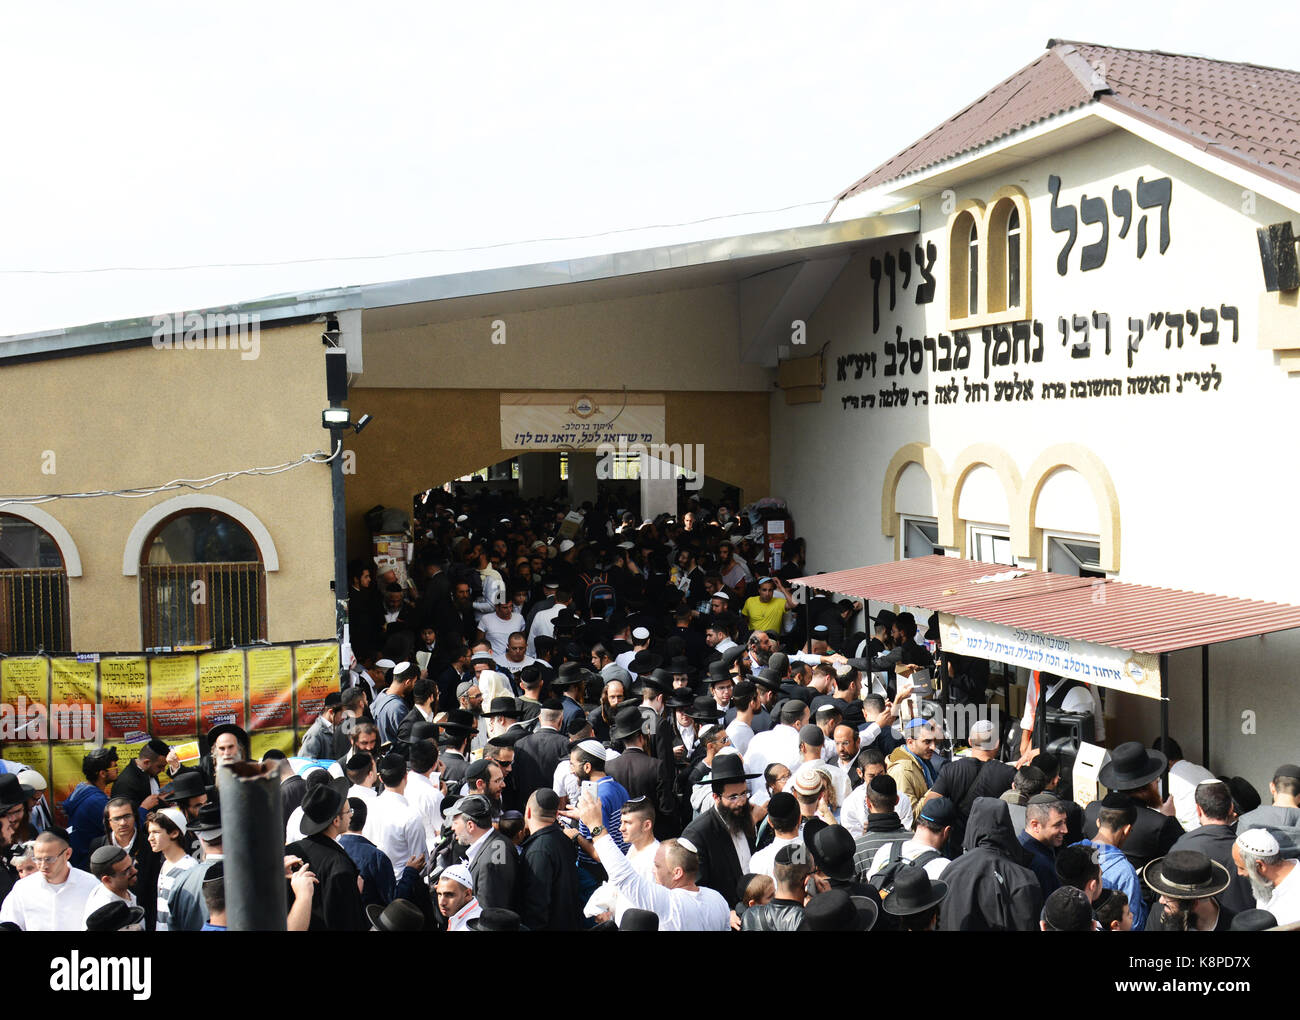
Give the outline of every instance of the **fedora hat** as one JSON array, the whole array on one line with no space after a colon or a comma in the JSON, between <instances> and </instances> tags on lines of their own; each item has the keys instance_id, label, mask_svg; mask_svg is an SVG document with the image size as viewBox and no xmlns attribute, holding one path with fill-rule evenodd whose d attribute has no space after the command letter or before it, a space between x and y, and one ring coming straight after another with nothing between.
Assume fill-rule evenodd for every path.
<instances>
[{"instance_id":1,"label":"fedora hat","mask_svg":"<svg viewBox=\"0 0 1300 1020\"><path fill-rule=\"evenodd\" d=\"M662 666L663 660L661 656L647 651L637 653L629 663L627 669L637 675L648 674Z\"/></svg>"},{"instance_id":2,"label":"fedora hat","mask_svg":"<svg viewBox=\"0 0 1300 1020\"><path fill-rule=\"evenodd\" d=\"M838 881L851 881L855 874L854 856L856 851L856 843L851 833L843 825L829 825L815 832L810 849L816 866L829 878Z\"/></svg>"},{"instance_id":3,"label":"fedora hat","mask_svg":"<svg viewBox=\"0 0 1300 1020\"><path fill-rule=\"evenodd\" d=\"M718 683L727 682L734 682L735 677L730 673L728 665L719 660L715 660L708 665L707 670L707 684L711 686Z\"/></svg>"},{"instance_id":4,"label":"fedora hat","mask_svg":"<svg viewBox=\"0 0 1300 1020\"><path fill-rule=\"evenodd\" d=\"M710 695L703 695L693 699L691 708L687 712L688 716L696 721L716 723L721 713L718 709L714 700Z\"/></svg>"},{"instance_id":5,"label":"fedora hat","mask_svg":"<svg viewBox=\"0 0 1300 1020\"><path fill-rule=\"evenodd\" d=\"M731 783L761 778L760 774L753 774L745 772L743 762L739 754L720 754L715 756L712 773L707 777L699 781L694 785L708 785L714 783Z\"/></svg>"},{"instance_id":6,"label":"fedora hat","mask_svg":"<svg viewBox=\"0 0 1300 1020\"><path fill-rule=\"evenodd\" d=\"M1110 790L1127 791L1140 789L1161 776L1168 766L1167 757L1160 751L1148 750L1141 742L1132 741L1118 745L1111 753L1110 761L1099 770L1098 780Z\"/></svg>"},{"instance_id":7,"label":"fedora hat","mask_svg":"<svg viewBox=\"0 0 1300 1020\"><path fill-rule=\"evenodd\" d=\"M578 662L565 662L560 666L556 676L551 681L552 688L561 689L577 684L586 682L591 673Z\"/></svg>"},{"instance_id":8,"label":"fedora hat","mask_svg":"<svg viewBox=\"0 0 1300 1020\"><path fill-rule=\"evenodd\" d=\"M632 704L630 705L621 705L615 716L614 722L610 734L610 740L624 740L642 733L645 719L641 712L639 705Z\"/></svg>"},{"instance_id":9,"label":"fedora hat","mask_svg":"<svg viewBox=\"0 0 1300 1020\"><path fill-rule=\"evenodd\" d=\"M521 923L520 916L515 912L501 908L485 908L479 916L466 922L468 929L476 931L520 931L527 930Z\"/></svg>"},{"instance_id":10,"label":"fedora hat","mask_svg":"<svg viewBox=\"0 0 1300 1020\"><path fill-rule=\"evenodd\" d=\"M668 695L665 701L665 706L672 709L687 711L692 707L696 696L693 690L689 687L673 689Z\"/></svg>"},{"instance_id":11,"label":"fedora hat","mask_svg":"<svg viewBox=\"0 0 1300 1020\"><path fill-rule=\"evenodd\" d=\"M814 896L805 906L803 920L797 930L806 931L867 931L874 925L880 908L873 900L859 896L850 896L844 889L834 889Z\"/></svg>"},{"instance_id":12,"label":"fedora hat","mask_svg":"<svg viewBox=\"0 0 1300 1020\"><path fill-rule=\"evenodd\" d=\"M405 899L395 899L385 907L375 904L369 905L365 911L374 931L411 932L424 930L425 918L417 906Z\"/></svg>"},{"instance_id":13,"label":"fedora hat","mask_svg":"<svg viewBox=\"0 0 1300 1020\"><path fill-rule=\"evenodd\" d=\"M175 777L169 790L162 798L166 803L174 803L204 794L207 790L204 778L200 773L192 771L186 771Z\"/></svg>"},{"instance_id":14,"label":"fedora hat","mask_svg":"<svg viewBox=\"0 0 1300 1020\"><path fill-rule=\"evenodd\" d=\"M1224 865L1196 850L1171 851L1165 856L1152 861L1143 868L1142 876L1147 885L1159 895L1167 896L1173 899L1198 899L1211 897L1222 893L1231 884L1232 878Z\"/></svg>"},{"instance_id":15,"label":"fedora hat","mask_svg":"<svg viewBox=\"0 0 1300 1020\"><path fill-rule=\"evenodd\" d=\"M125 900L115 897L111 902L93 911L86 919L86 931L118 931L128 925L143 925L145 910L138 906L129 906Z\"/></svg>"},{"instance_id":16,"label":"fedora hat","mask_svg":"<svg viewBox=\"0 0 1300 1020\"><path fill-rule=\"evenodd\" d=\"M694 671L691 667L688 658L682 654L671 658L667 667L669 673L675 676L680 675L684 675L690 677Z\"/></svg>"},{"instance_id":17,"label":"fedora hat","mask_svg":"<svg viewBox=\"0 0 1300 1020\"><path fill-rule=\"evenodd\" d=\"M230 733L234 735L241 745L247 758L250 748L250 739L248 733L238 725L231 723L222 723L211 728L206 735L207 746L210 750L218 737L226 733Z\"/></svg>"},{"instance_id":18,"label":"fedora hat","mask_svg":"<svg viewBox=\"0 0 1300 1020\"><path fill-rule=\"evenodd\" d=\"M616 930L621 931L659 931L659 917L657 913L651 911L635 908L628 908L624 912Z\"/></svg>"},{"instance_id":19,"label":"fedora hat","mask_svg":"<svg viewBox=\"0 0 1300 1020\"><path fill-rule=\"evenodd\" d=\"M924 869L913 864L905 864L896 873L894 880L883 899L884 910L892 915L903 916L925 912L941 902L947 894L947 884L941 881L932 881Z\"/></svg>"},{"instance_id":20,"label":"fedora hat","mask_svg":"<svg viewBox=\"0 0 1300 1020\"><path fill-rule=\"evenodd\" d=\"M221 836L222 831L221 812L219 802L209 801L200 808L195 823L190 826L190 830L211 841Z\"/></svg>"},{"instance_id":21,"label":"fedora hat","mask_svg":"<svg viewBox=\"0 0 1300 1020\"><path fill-rule=\"evenodd\" d=\"M481 712L482 717L503 717L518 718L519 708L515 698L507 696L508 697L495 697L490 701L489 711Z\"/></svg>"},{"instance_id":22,"label":"fedora hat","mask_svg":"<svg viewBox=\"0 0 1300 1020\"><path fill-rule=\"evenodd\" d=\"M471 732L476 728L474 718L471 712L463 709L454 709L447 712L443 720L434 724L440 727L444 732L462 736Z\"/></svg>"},{"instance_id":23,"label":"fedora hat","mask_svg":"<svg viewBox=\"0 0 1300 1020\"><path fill-rule=\"evenodd\" d=\"M345 776L330 782L312 787L305 795L301 804L303 815L299 827L304 836L310 836L321 832L328 827L339 814L345 804L350 783Z\"/></svg>"},{"instance_id":24,"label":"fedora hat","mask_svg":"<svg viewBox=\"0 0 1300 1020\"><path fill-rule=\"evenodd\" d=\"M0 774L0 812L7 811L24 803L26 796L17 775L10 773Z\"/></svg>"},{"instance_id":25,"label":"fedora hat","mask_svg":"<svg viewBox=\"0 0 1300 1020\"><path fill-rule=\"evenodd\" d=\"M781 686L781 680L779 674L770 666L766 666L752 674L750 678L752 682L769 690L775 692L779 691Z\"/></svg>"}]
</instances>

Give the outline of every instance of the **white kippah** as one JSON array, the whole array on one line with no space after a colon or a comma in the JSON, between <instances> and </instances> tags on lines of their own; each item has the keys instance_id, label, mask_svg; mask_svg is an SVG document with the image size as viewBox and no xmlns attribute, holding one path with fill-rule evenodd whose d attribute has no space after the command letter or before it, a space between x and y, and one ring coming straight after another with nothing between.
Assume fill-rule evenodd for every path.
<instances>
[{"instance_id":1,"label":"white kippah","mask_svg":"<svg viewBox=\"0 0 1300 1020\"><path fill-rule=\"evenodd\" d=\"M440 873L440 878L447 878L461 885L466 889L473 893L474 885L470 870L464 864L456 864L447 867Z\"/></svg>"},{"instance_id":2,"label":"white kippah","mask_svg":"<svg viewBox=\"0 0 1300 1020\"><path fill-rule=\"evenodd\" d=\"M592 739L582 741L578 745L578 749L602 761L607 760L607 750L604 745L597 741Z\"/></svg>"},{"instance_id":3,"label":"white kippah","mask_svg":"<svg viewBox=\"0 0 1300 1020\"><path fill-rule=\"evenodd\" d=\"M678 837L677 841L678 845L691 852L698 854L699 852L695 844L685 837Z\"/></svg>"},{"instance_id":4,"label":"white kippah","mask_svg":"<svg viewBox=\"0 0 1300 1020\"><path fill-rule=\"evenodd\" d=\"M1247 831L1238 836L1237 843L1241 850L1259 857L1268 858L1277 856L1280 852L1280 846L1276 838L1265 829L1256 828Z\"/></svg>"}]
</instances>

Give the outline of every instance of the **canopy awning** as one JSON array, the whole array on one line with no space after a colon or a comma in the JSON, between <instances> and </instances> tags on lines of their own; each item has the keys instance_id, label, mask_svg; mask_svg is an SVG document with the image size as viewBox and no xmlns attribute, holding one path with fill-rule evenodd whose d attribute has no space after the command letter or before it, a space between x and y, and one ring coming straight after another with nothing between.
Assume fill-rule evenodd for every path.
<instances>
[{"instance_id":1,"label":"canopy awning","mask_svg":"<svg viewBox=\"0 0 1300 1020\"><path fill-rule=\"evenodd\" d=\"M812 588L860 598L926 608L940 614L944 649L1050 672L1150 697L1160 697L1159 654L1300 627L1300 606L1160 588L1100 578L1082 578L934 555L799 578L793 582Z\"/></svg>"}]
</instances>

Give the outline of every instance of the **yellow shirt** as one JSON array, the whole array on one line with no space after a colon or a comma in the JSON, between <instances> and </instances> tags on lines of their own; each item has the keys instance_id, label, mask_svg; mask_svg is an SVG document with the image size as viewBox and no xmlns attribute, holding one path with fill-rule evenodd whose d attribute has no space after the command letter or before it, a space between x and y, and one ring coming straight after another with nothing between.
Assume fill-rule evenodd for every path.
<instances>
[{"instance_id":1,"label":"yellow shirt","mask_svg":"<svg viewBox=\"0 0 1300 1020\"><path fill-rule=\"evenodd\" d=\"M745 601L742 610L751 631L757 630L781 632L782 619L786 608L786 599L775 595L768 603L763 603L758 596L752 596Z\"/></svg>"}]
</instances>

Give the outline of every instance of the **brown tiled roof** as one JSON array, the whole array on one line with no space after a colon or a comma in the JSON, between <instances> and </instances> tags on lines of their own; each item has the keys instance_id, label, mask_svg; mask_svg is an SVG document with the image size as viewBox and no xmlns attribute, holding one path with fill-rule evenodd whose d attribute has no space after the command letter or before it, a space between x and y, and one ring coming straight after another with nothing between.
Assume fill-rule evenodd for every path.
<instances>
[{"instance_id":1,"label":"brown tiled roof","mask_svg":"<svg viewBox=\"0 0 1300 1020\"><path fill-rule=\"evenodd\" d=\"M842 199L931 166L1054 116L1096 101L1139 118L1210 153L1293 188L1300 189L1300 72L1152 51L1117 48L1086 43L1049 40L1047 52L838 195Z\"/></svg>"}]
</instances>

